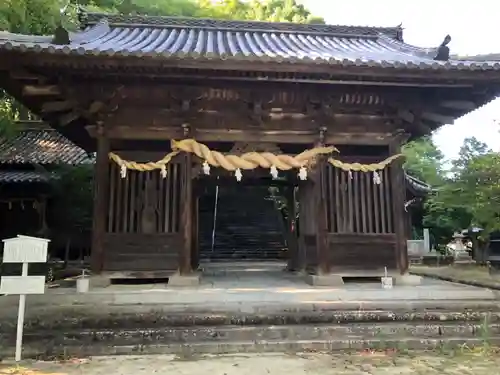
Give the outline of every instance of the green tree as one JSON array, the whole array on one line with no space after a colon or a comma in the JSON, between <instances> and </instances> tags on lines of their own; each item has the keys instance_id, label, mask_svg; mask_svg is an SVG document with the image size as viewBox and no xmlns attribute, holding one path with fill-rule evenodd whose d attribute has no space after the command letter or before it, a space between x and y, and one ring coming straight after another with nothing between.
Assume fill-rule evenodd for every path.
<instances>
[{"instance_id":1,"label":"green tree","mask_svg":"<svg viewBox=\"0 0 500 375\"><path fill-rule=\"evenodd\" d=\"M458 172L467 166L473 159L479 156L485 155L493 151L488 147L486 143L480 141L474 137L467 137L464 141L459 151L458 158L452 162L453 166L453 171Z\"/></svg>"},{"instance_id":2,"label":"green tree","mask_svg":"<svg viewBox=\"0 0 500 375\"><path fill-rule=\"evenodd\" d=\"M444 183L444 169L443 171L444 156L434 143L430 137L424 137L417 140L410 142L404 146L402 151L405 157L405 162L404 167L407 172L414 177L419 179L435 187Z\"/></svg>"},{"instance_id":3,"label":"green tree","mask_svg":"<svg viewBox=\"0 0 500 375\"><path fill-rule=\"evenodd\" d=\"M486 261L486 251L489 245L489 237L492 232L500 230L500 154L491 152L485 154L474 156L469 159L467 163L456 177L454 184L456 195L449 200L456 203L460 202L464 209L470 213L471 219L467 226L478 226L483 228L475 255L475 260L482 263Z\"/></svg>"}]
</instances>

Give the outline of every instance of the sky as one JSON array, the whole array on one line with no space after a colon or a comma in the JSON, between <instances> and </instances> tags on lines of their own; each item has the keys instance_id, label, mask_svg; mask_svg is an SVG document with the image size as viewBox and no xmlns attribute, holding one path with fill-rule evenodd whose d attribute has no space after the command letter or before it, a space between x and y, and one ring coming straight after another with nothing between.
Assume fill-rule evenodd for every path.
<instances>
[{"instance_id":1,"label":"sky","mask_svg":"<svg viewBox=\"0 0 500 375\"><path fill-rule=\"evenodd\" d=\"M421 0L415 1L393 0L304 0L300 1L315 15L321 16L330 24L369 26L395 26L402 24L404 31L403 36L406 43L421 47L437 47L448 33L451 37L450 50L451 54L470 55L489 53L500 53L500 22L498 22L500 4L493 0L458 1L446 0ZM451 125L445 125L434 134L433 139L447 159L455 158L464 139L473 136L486 143L495 151L500 151L500 125L496 123L500 118L500 98L491 103L457 120Z\"/></svg>"}]
</instances>

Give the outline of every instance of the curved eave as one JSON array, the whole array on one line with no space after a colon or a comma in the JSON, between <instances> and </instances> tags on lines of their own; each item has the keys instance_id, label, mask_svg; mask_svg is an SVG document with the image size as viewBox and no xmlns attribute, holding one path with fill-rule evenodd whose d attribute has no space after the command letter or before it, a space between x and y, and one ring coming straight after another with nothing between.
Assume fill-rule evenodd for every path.
<instances>
[{"instance_id":1,"label":"curved eave","mask_svg":"<svg viewBox=\"0 0 500 375\"><path fill-rule=\"evenodd\" d=\"M406 187L413 196L418 197L424 197L429 195L430 194L436 190L431 187L431 186L411 176L407 173L405 171L405 177Z\"/></svg>"}]
</instances>

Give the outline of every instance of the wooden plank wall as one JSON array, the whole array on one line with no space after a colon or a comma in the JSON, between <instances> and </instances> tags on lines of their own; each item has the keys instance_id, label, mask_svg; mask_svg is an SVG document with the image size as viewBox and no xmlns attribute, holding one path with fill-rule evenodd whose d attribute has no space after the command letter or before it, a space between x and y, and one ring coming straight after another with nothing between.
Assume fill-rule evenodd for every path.
<instances>
[{"instance_id":1,"label":"wooden plank wall","mask_svg":"<svg viewBox=\"0 0 500 375\"><path fill-rule=\"evenodd\" d=\"M378 173L383 183L375 184L373 180L373 173L353 171L349 173L332 166L327 166L326 181L327 203L327 223L329 233L389 234L394 232L394 224L392 215L391 196L391 182L388 168Z\"/></svg>"},{"instance_id":2,"label":"wooden plank wall","mask_svg":"<svg viewBox=\"0 0 500 375\"><path fill-rule=\"evenodd\" d=\"M354 171L350 173L328 165L326 172L325 185L327 213L327 222L329 237L329 261L332 269L345 267L362 270L371 269L379 269L385 267L392 269L396 268L395 243L396 239L392 203L392 187L390 175L390 167L379 172L382 184L375 184L373 173L369 172L358 172Z\"/></svg>"},{"instance_id":3,"label":"wooden plank wall","mask_svg":"<svg viewBox=\"0 0 500 375\"><path fill-rule=\"evenodd\" d=\"M171 162L167 168L167 178L162 178L159 170L148 172L140 172L128 170L126 178L120 178L120 168L114 162L110 165L109 202L107 220L107 229L104 241L105 245L104 270L111 271L173 271L178 268L179 252L182 245L180 208L182 183L182 165L178 162Z\"/></svg>"}]
</instances>

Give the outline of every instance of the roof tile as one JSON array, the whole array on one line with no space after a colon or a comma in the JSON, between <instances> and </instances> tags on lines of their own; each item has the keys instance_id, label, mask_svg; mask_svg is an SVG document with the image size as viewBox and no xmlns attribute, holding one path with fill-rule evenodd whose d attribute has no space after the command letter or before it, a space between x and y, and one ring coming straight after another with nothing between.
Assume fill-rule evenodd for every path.
<instances>
[{"instance_id":1,"label":"roof tile","mask_svg":"<svg viewBox=\"0 0 500 375\"><path fill-rule=\"evenodd\" d=\"M27 182L25 183L41 182L45 183L52 179L54 179L57 177L55 175L34 171L28 171L6 170L0 170L0 183L20 183Z\"/></svg>"},{"instance_id":2,"label":"roof tile","mask_svg":"<svg viewBox=\"0 0 500 375\"><path fill-rule=\"evenodd\" d=\"M55 45L40 37L4 33L0 35L0 49L74 55L155 57L160 59L235 60L289 63L307 63L370 67L386 67L416 69L449 69L500 70L500 61L470 61L462 60L434 61L438 48L421 48L404 43L400 37L400 28L378 28L347 26L317 25L239 21L230 21L167 17L128 16L89 14L86 22L89 26L79 33L70 33L70 43L66 45Z\"/></svg>"},{"instance_id":3,"label":"roof tile","mask_svg":"<svg viewBox=\"0 0 500 375\"><path fill-rule=\"evenodd\" d=\"M405 176L406 184L407 188L411 190L414 194L419 195L426 195L432 192L433 190L432 186L431 186L420 180L412 176L405 172Z\"/></svg>"},{"instance_id":4,"label":"roof tile","mask_svg":"<svg viewBox=\"0 0 500 375\"><path fill-rule=\"evenodd\" d=\"M92 158L82 149L54 130L23 130L16 135L0 141L0 164L40 164L44 165L51 164L83 164L92 163Z\"/></svg>"}]
</instances>

